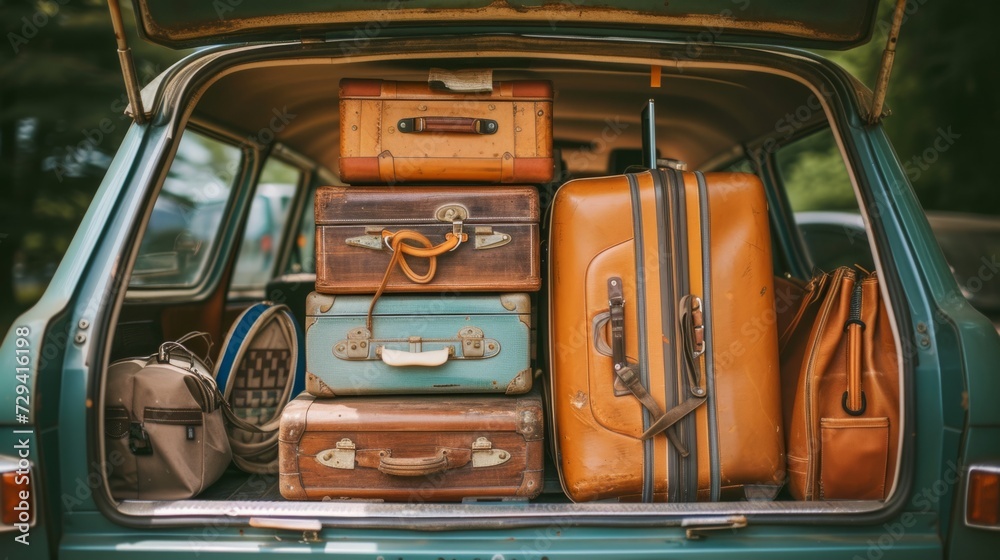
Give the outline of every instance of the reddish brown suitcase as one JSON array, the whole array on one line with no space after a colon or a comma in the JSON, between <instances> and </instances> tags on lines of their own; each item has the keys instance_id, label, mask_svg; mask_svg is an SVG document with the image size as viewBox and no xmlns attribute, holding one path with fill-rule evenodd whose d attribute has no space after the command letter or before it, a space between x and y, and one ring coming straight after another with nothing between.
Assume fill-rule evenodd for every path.
<instances>
[{"instance_id":1,"label":"reddish brown suitcase","mask_svg":"<svg viewBox=\"0 0 1000 560\"><path fill-rule=\"evenodd\" d=\"M303 394L286 405L280 424L279 449L280 492L287 500L360 498L412 503L458 501L468 498L534 497L541 492L543 477L543 415L540 396L535 392L519 397L492 396L451 398L409 396L389 397L353 397L322 399Z\"/></svg>"},{"instance_id":2,"label":"reddish brown suitcase","mask_svg":"<svg viewBox=\"0 0 1000 560\"><path fill-rule=\"evenodd\" d=\"M382 281L395 249L404 250L403 261L419 279L408 276L401 266L394 266L385 286L385 292L516 292L537 291L540 286L539 266L538 195L534 187L517 186L482 189L463 187L322 187L317 191L315 205L316 241L316 292L335 294L374 293ZM438 254L425 259L418 253L426 248ZM424 237L422 246L414 233Z\"/></svg>"},{"instance_id":3,"label":"reddish brown suitcase","mask_svg":"<svg viewBox=\"0 0 1000 560\"><path fill-rule=\"evenodd\" d=\"M427 83L345 79L340 82L340 178L347 183L390 184L405 182L459 181L494 183L544 183L551 179L553 172L552 139L552 85L545 81L520 81L494 82L492 93L463 93L431 88Z\"/></svg>"},{"instance_id":4,"label":"reddish brown suitcase","mask_svg":"<svg viewBox=\"0 0 1000 560\"><path fill-rule=\"evenodd\" d=\"M572 181L560 188L553 203L550 236L550 348L555 441L564 490L575 501L613 498L676 502L773 497L786 478L773 278L767 204L761 182L753 175L733 173L682 173L671 169Z\"/></svg>"}]
</instances>

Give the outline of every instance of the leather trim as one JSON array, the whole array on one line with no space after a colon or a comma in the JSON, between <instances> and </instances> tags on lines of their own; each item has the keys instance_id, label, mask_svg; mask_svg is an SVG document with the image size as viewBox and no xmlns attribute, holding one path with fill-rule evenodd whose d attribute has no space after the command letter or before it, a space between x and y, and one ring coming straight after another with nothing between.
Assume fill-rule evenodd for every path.
<instances>
[{"instance_id":1,"label":"leather trim","mask_svg":"<svg viewBox=\"0 0 1000 560\"><path fill-rule=\"evenodd\" d=\"M529 98L534 97L542 98L547 100L553 98L553 89L551 81L511 81L511 95L515 97Z\"/></svg>"},{"instance_id":2,"label":"leather trim","mask_svg":"<svg viewBox=\"0 0 1000 560\"><path fill-rule=\"evenodd\" d=\"M150 423L177 425L203 425L203 413L201 409L195 408L174 409L146 407L143 412L143 422Z\"/></svg>"},{"instance_id":3,"label":"leather trim","mask_svg":"<svg viewBox=\"0 0 1000 560\"><path fill-rule=\"evenodd\" d=\"M345 78L340 81L339 88L339 97L352 96L380 97L382 93L383 80L379 79L361 79Z\"/></svg>"},{"instance_id":4,"label":"leather trim","mask_svg":"<svg viewBox=\"0 0 1000 560\"><path fill-rule=\"evenodd\" d=\"M553 158L525 158L515 158L513 162L513 177L515 181L519 181L543 183L549 182L553 179L554 171L554 162Z\"/></svg>"},{"instance_id":5,"label":"leather trim","mask_svg":"<svg viewBox=\"0 0 1000 560\"><path fill-rule=\"evenodd\" d=\"M647 343L646 312L643 304L646 300L645 271L645 256L642 229L641 196L636 176L632 174L626 174L626 178L629 184L632 204L633 240L636 269L637 321L640 377L640 381L647 390L649 385L648 372L649 364ZM654 441L652 437L643 443L643 477L642 498L644 502L652 502L654 490L653 471L653 453ZM650 413L643 408L643 431L649 428L651 421Z\"/></svg>"},{"instance_id":6,"label":"leather trim","mask_svg":"<svg viewBox=\"0 0 1000 560\"><path fill-rule=\"evenodd\" d=\"M710 464L710 500L714 502L721 500L721 464L719 448L718 420L715 397L715 373L713 348L714 344L713 333L711 270L711 240L710 233L711 222L710 207L708 203L707 182L702 172L695 172L698 185L699 197L703 273L702 274L702 302L704 321L707 326L704 333L705 350L704 354L707 397L708 429Z\"/></svg>"},{"instance_id":7,"label":"leather trim","mask_svg":"<svg viewBox=\"0 0 1000 560\"><path fill-rule=\"evenodd\" d=\"M379 176L379 157L341 157L339 160L339 173L341 181L350 182L365 182L366 180L370 182L372 178Z\"/></svg>"}]
</instances>

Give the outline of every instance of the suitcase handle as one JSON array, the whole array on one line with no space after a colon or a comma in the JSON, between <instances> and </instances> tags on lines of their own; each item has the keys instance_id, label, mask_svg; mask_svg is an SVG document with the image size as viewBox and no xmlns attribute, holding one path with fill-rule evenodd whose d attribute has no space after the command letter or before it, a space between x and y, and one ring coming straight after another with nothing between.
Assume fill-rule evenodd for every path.
<instances>
[{"instance_id":1,"label":"suitcase handle","mask_svg":"<svg viewBox=\"0 0 1000 560\"><path fill-rule=\"evenodd\" d=\"M394 233L385 230L381 232L382 241L388 245L393 254L389 261L386 271L370 303L366 319L366 328L372 333L372 316L375 304L387 285L392 270L398 265L403 272L411 281L421 284L429 283L434 277L436 270L436 257L456 249L464 242L468 240L468 234L462 232L460 220L453 223L453 230L445 235L446 241L436 246L425 236L418 232L409 230L401 230ZM429 259L428 270L425 274L419 275L412 270L403 256L405 254ZM423 247L414 246L402 241L410 240L420 243Z\"/></svg>"},{"instance_id":2,"label":"suitcase handle","mask_svg":"<svg viewBox=\"0 0 1000 560\"><path fill-rule=\"evenodd\" d=\"M407 458L392 458L389 451L380 453L381 457L377 468L381 472L389 475L407 477L424 476L444 471L450 469L459 468L467 464L471 458L471 450L453 450L459 452L450 457L448 449L439 449L435 455L429 457Z\"/></svg>"},{"instance_id":3,"label":"suitcase handle","mask_svg":"<svg viewBox=\"0 0 1000 560\"><path fill-rule=\"evenodd\" d=\"M402 133L441 132L474 134L481 135L492 135L498 131L498 124L496 120L467 117L415 117L398 120L397 129Z\"/></svg>"},{"instance_id":4,"label":"suitcase handle","mask_svg":"<svg viewBox=\"0 0 1000 560\"><path fill-rule=\"evenodd\" d=\"M381 359L386 365L396 367L419 366L428 367L439 366L445 363L451 355L452 351L450 347L446 347L442 349L419 352L413 352L383 348L380 349Z\"/></svg>"}]
</instances>

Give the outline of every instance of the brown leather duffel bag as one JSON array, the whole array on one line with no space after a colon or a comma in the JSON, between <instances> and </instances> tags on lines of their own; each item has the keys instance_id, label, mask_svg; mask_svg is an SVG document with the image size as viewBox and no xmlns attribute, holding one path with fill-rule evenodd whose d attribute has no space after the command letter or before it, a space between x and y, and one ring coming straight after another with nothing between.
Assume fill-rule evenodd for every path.
<instances>
[{"instance_id":1,"label":"brown leather duffel bag","mask_svg":"<svg viewBox=\"0 0 1000 560\"><path fill-rule=\"evenodd\" d=\"M786 426L789 484L792 496L799 500L884 499L890 491L896 468L899 439L899 372L896 348L876 275L843 267L811 279L797 313L780 338L784 417Z\"/></svg>"}]
</instances>

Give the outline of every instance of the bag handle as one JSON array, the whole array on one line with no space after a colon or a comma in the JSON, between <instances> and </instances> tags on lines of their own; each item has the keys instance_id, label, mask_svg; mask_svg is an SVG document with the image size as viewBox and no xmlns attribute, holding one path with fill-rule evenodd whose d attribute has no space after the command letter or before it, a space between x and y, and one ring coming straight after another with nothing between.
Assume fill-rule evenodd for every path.
<instances>
[{"instance_id":1,"label":"bag handle","mask_svg":"<svg viewBox=\"0 0 1000 560\"><path fill-rule=\"evenodd\" d=\"M439 366L447 362L451 354L450 348L446 347L442 349L419 352L411 352L400 350L396 350L385 348L380 348L380 355L382 360L386 365L394 367L420 366L427 367Z\"/></svg>"},{"instance_id":2,"label":"bag handle","mask_svg":"<svg viewBox=\"0 0 1000 560\"><path fill-rule=\"evenodd\" d=\"M461 466L457 464L453 465L449 463L449 459L446 450L439 450L436 454L428 457L410 458L394 458L388 455L382 457L377 467L379 471L385 474L404 477L425 476ZM462 464L468 463L466 459Z\"/></svg>"},{"instance_id":3,"label":"bag handle","mask_svg":"<svg viewBox=\"0 0 1000 560\"><path fill-rule=\"evenodd\" d=\"M498 124L495 120L470 117L450 117L430 116L424 117L404 118L398 121L396 129L403 133L419 133L428 132L457 133L481 135L492 135L498 131Z\"/></svg>"},{"instance_id":4,"label":"bag handle","mask_svg":"<svg viewBox=\"0 0 1000 560\"><path fill-rule=\"evenodd\" d=\"M435 246L427 237L418 232L410 230L401 230L394 233L384 229L381 233L382 240L391 250L392 254L382 279L371 301L366 318L366 328L372 333L372 316L375 304L386 288L390 275L397 264L410 281L420 284L430 283L436 272L436 257L456 249L464 242L468 240L468 235L461 230L461 222L456 222L453 226L453 231L445 234L445 241ZM426 273L421 275L415 273L405 259L404 255L411 255L416 257L429 259L428 269ZM414 241L422 245L422 247L406 243L406 241Z\"/></svg>"},{"instance_id":5,"label":"bag handle","mask_svg":"<svg viewBox=\"0 0 1000 560\"><path fill-rule=\"evenodd\" d=\"M862 334L866 327L865 323L861 320L862 300L862 284L857 280L850 296L849 317L845 324L845 328L847 339L847 389L842 396L842 408L850 416L861 416L865 412L867 404L865 395L861 387L862 381Z\"/></svg>"}]
</instances>

